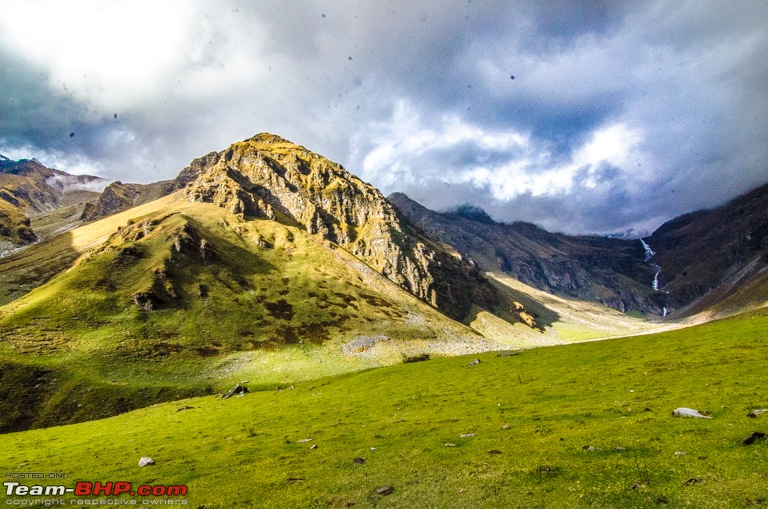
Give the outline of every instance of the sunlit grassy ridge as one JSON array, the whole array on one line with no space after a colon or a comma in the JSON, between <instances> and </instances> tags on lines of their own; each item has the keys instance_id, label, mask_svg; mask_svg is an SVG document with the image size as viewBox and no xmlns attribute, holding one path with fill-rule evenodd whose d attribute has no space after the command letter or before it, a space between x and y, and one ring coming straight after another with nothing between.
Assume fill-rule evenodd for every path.
<instances>
[{"instance_id":1,"label":"sunlit grassy ridge","mask_svg":"<svg viewBox=\"0 0 768 509\"><path fill-rule=\"evenodd\" d=\"M768 430L768 416L746 417L750 410L768 408L765 392L767 310L662 334L531 350L509 357L492 353L406 364L296 384L295 389L273 390L225 400L212 396L165 404L100 421L0 436L0 463L8 471L64 471L74 480L104 481L117 480L154 484L187 484L190 507L222 508L245 507L497 507L753 507L765 502L768 476L768 444L761 440L747 447L740 442L753 431ZM712 419L684 419L670 415L676 407L689 407L710 413ZM140 456L152 456L157 465L141 469L136 467ZM395 487L390 496L376 494L381 486Z\"/></svg>"}]
</instances>

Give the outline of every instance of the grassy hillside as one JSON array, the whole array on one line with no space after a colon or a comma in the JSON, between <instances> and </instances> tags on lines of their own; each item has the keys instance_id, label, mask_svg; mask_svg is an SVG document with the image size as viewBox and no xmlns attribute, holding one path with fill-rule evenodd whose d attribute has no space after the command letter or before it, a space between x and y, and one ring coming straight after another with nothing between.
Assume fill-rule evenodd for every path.
<instances>
[{"instance_id":1,"label":"grassy hillside","mask_svg":"<svg viewBox=\"0 0 768 509\"><path fill-rule=\"evenodd\" d=\"M120 214L67 233L68 252L85 252L73 266L44 285L0 308L0 382L6 393L0 403L0 431L94 419L190 394L203 394L243 377L262 384L286 383L397 362L426 353L457 354L504 348L434 310L339 248L293 224L288 218L247 220L207 203L193 203L171 197L134 211L132 216ZM16 393L31 386L38 388L30 399ZM44 244L27 254L45 256Z\"/></svg>"},{"instance_id":2,"label":"grassy hillside","mask_svg":"<svg viewBox=\"0 0 768 509\"><path fill-rule=\"evenodd\" d=\"M65 472L67 486L78 480L187 485L190 508L322 507L759 507L767 498L768 444L764 439L746 447L741 441L754 431L768 431L768 414L747 417L751 410L768 408L765 392L767 309L759 312L659 334L531 350L505 357L494 353L405 364L297 384L294 389L268 390L226 400L212 396L168 403L100 421L0 436L0 462L10 472ZM686 406L708 413L712 419L673 418L672 409ZM151 456L157 465L137 468L140 456ZM376 490L387 485L395 488L390 495L378 495ZM476 357L481 363L468 365Z\"/></svg>"}]
</instances>

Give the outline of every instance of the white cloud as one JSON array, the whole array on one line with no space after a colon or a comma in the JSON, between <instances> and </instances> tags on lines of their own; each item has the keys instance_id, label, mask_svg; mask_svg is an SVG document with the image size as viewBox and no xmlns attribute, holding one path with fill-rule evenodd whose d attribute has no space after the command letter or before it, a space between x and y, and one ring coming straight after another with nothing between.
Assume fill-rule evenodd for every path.
<instances>
[{"instance_id":1,"label":"white cloud","mask_svg":"<svg viewBox=\"0 0 768 509\"><path fill-rule=\"evenodd\" d=\"M528 134L509 129L490 130L466 122L455 115L445 115L427 127L415 107L402 100L397 103L389 122L380 122L372 126L372 143L365 154L363 147L357 146L358 157L362 159L363 176L389 191L397 190L397 186L440 180L447 183L470 183L479 188L487 188L494 199L507 201L523 194L534 196L551 196L568 194L578 187L597 188L601 168L608 165L624 171L629 165L646 158L638 148L643 139L639 130L630 128L621 122L596 129L565 163L554 164L555 159L545 144L537 145ZM473 160L453 163L452 158L466 151Z\"/></svg>"},{"instance_id":2,"label":"white cloud","mask_svg":"<svg viewBox=\"0 0 768 509\"><path fill-rule=\"evenodd\" d=\"M92 107L118 110L130 108L176 96L183 98L201 98L219 95L224 81L231 87L253 78L262 69L252 57L263 41L263 32L255 19L248 31L236 29L230 35L227 31L233 12L221 11L214 19L206 13L209 3L180 0L118 0L105 2L100 0L33 0L26 2L3 2L0 6L0 40L34 65L46 69L50 87Z\"/></svg>"},{"instance_id":3,"label":"white cloud","mask_svg":"<svg viewBox=\"0 0 768 509\"><path fill-rule=\"evenodd\" d=\"M82 154L76 155L56 150L44 149L32 145L12 146L0 144L0 153L12 160L29 159L35 159L45 166L51 168L61 170L73 175L83 175L100 176L105 174L103 166L99 163Z\"/></svg>"}]
</instances>

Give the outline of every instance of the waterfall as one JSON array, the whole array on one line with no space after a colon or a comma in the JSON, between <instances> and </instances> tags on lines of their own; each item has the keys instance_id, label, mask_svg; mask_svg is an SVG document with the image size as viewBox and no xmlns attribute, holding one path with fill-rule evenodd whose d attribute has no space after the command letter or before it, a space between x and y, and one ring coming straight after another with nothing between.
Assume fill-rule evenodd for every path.
<instances>
[{"instance_id":1,"label":"waterfall","mask_svg":"<svg viewBox=\"0 0 768 509\"><path fill-rule=\"evenodd\" d=\"M665 307L663 307L663 315L661 316L667 316L668 313L668 309Z\"/></svg>"},{"instance_id":2,"label":"waterfall","mask_svg":"<svg viewBox=\"0 0 768 509\"><path fill-rule=\"evenodd\" d=\"M656 254L646 242L642 239L640 239L640 241L644 249L645 253L645 261L647 261L651 258Z\"/></svg>"},{"instance_id":3,"label":"waterfall","mask_svg":"<svg viewBox=\"0 0 768 509\"><path fill-rule=\"evenodd\" d=\"M652 286L653 290L658 291L659 289L659 276L661 271L661 267L657 264L651 263L651 267L653 267L656 271L652 282ZM652 249L643 239L639 239L642 245L645 252L645 262L649 261L656 253Z\"/></svg>"},{"instance_id":4,"label":"waterfall","mask_svg":"<svg viewBox=\"0 0 768 509\"><path fill-rule=\"evenodd\" d=\"M652 284L652 286L653 290L658 291L659 289L659 275L661 271L661 267L659 265L655 264L651 264L652 267L656 270Z\"/></svg>"}]
</instances>

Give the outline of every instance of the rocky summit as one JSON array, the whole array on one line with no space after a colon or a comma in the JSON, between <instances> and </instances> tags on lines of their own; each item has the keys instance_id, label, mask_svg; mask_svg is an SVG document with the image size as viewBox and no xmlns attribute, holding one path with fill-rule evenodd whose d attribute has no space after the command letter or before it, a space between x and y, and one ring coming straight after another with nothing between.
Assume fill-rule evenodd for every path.
<instances>
[{"instance_id":1,"label":"rocky summit","mask_svg":"<svg viewBox=\"0 0 768 509\"><path fill-rule=\"evenodd\" d=\"M190 180L183 192L191 202L211 202L234 214L271 219L282 215L300 225L310 233L322 236L330 244L340 246L401 287L455 319L462 320L466 318L473 304L489 309L499 304L496 293L473 264L451 254L418 231L406 220L378 190L327 159L276 135L262 133L218 153L212 153L195 161L179 175L179 179Z\"/></svg>"}]
</instances>

